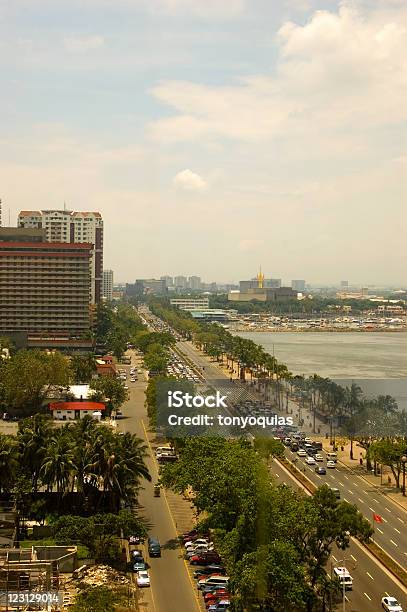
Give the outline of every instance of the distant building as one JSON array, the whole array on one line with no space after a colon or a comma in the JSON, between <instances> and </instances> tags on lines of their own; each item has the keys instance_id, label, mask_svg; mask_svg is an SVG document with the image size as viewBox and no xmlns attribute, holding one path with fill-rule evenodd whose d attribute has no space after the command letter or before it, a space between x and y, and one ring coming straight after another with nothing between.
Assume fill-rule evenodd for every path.
<instances>
[{"instance_id":1,"label":"distant building","mask_svg":"<svg viewBox=\"0 0 407 612\"><path fill-rule=\"evenodd\" d=\"M293 290L300 292L304 292L306 287L306 283L305 280L292 280L291 282L291 286Z\"/></svg>"},{"instance_id":2,"label":"distant building","mask_svg":"<svg viewBox=\"0 0 407 612\"><path fill-rule=\"evenodd\" d=\"M188 282L189 288L192 290L200 290L202 285L201 278L197 276L191 276L190 278L189 276Z\"/></svg>"},{"instance_id":3,"label":"distant building","mask_svg":"<svg viewBox=\"0 0 407 612\"><path fill-rule=\"evenodd\" d=\"M141 297L147 295L167 295L167 287L165 281L161 279L137 279L135 283L131 284L126 284L125 295L128 297Z\"/></svg>"},{"instance_id":4,"label":"distant building","mask_svg":"<svg viewBox=\"0 0 407 612\"><path fill-rule=\"evenodd\" d=\"M343 280L339 282L341 283L340 284L341 288L345 288L344 289L349 287L349 282L347 280Z\"/></svg>"},{"instance_id":5,"label":"distant building","mask_svg":"<svg viewBox=\"0 0 407 612\"><path fill-rule=\"evenodd\" d=\"M237 310L227 309L229 310L217 309L200 309L190 310L191 315L194 319L199 320L211 322L220 322L229 321L230 317L237 314Z\"/></svg>"},{"instance_id":6,"label":"distant building","mask_svg":"<svg viewBox=\"0 0 407 612\"><path fill-rule=\"evenodd\" d=\"M188 282L186 277L184 276L177 276L175 277L174 278L174 286L179 289L187 289L188 287Z\"/></svg>"},{"instance_id":7,"label":"distant building","mask_svg":"<svg viewBox=\"0 0 407 612\"><path fill-rule=\"evenodd\" d=\"M291 299L297 299L297 291L289 287L281 287L281 279L265 279L264 275L260 268L260 270L256 278L248 281L240 281L239 285L240 289L239 291L230 291L228 294L228 301L241 302L259 301L263 302L268 301L285 301Z\"/></svg>"},{"instance_id":8,"label":"distant building","mask_svg":"<svg viewBox=\"0 0 407 612\"><path fill-rule=\"evenodd\" d=\"M272 279L274 278L267 279L265 278L263 282L263 287L266 288L280 288L282 284L282 280L280 279Z\"/></svg>"},{"instance_id":9,"label":"distant building","mask_svg":"<svg viewBox=\"0 0 407 612\"><path fill-rule=\"evenodd\" d=\"M171 276L164 275L166 276L160 276L160 280L165 281L166 287L173 287L174 285L174 278Z\"/></svg>"},{"instance_id":10,"label":"distant building","mask_svg":"<svg viewBox=\"0 0 407 612\"><path fill-rule=\"evenodd\" d=\"M176 307L182 310L189 311L199 309L209 309L209 297L196 298L190 297L192 298L171 298L170 301L171 305Z\"/></svg>"},{"instance_id":11,"label":"distant building","mask_svg":"<svg viewBox=\"0 0 407 612\"><path fill-rule=\"evenodd\" d=\"M113 271L111 270L104 270L103 273L103 299L109 302L113 300Z\"/></svg>"},{"instance_id":12,"label":"distant building","mask_svg":"<svg viewBox=\"0 0 407 612\"><path fill-rule=\"evenodd\" d=\"M100 212L79 212L64 210L53 210L29 211L20 211L18 218L18 227L44 229L46 234L46 241L51 242L76 243L92 244L90 265L91 269L91 290L90 299L92 304L99 303L102 297L103 253L103 220Z\"/></svg>"}]
</instances>

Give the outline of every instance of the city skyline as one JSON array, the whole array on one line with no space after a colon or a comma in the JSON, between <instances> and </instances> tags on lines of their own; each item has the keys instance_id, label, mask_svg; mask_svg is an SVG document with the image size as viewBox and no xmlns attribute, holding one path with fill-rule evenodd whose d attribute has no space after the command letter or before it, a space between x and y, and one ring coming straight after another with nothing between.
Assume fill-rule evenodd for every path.
<instances>
[{"instance_id":1,"label":"city skyline","mask_svg":"<svg viewBox=\"0 0 407 612\"><path fill-rule=\"evenodd\" d=\"M269 262L283 279L307 278L314 285L349 276L350 283L405 285L406 257L402 232L406 191L406 112L403 86L407 73L404 50L407 43L407 6L399 0L279 0L275 2L231 0L226 4L207 0L94 1L86 3L17 0L11 5L0 1L1 63L3 78L2 115L1 188L4 221L22 209L60 209L100 210L106 225L105 263L121 282L141 275L132 271L143 268L145 277L153 277L155 270L180 270L187 258L192 270L215 280L251 277L259 262Z\"/></svg>"}]
</instances>

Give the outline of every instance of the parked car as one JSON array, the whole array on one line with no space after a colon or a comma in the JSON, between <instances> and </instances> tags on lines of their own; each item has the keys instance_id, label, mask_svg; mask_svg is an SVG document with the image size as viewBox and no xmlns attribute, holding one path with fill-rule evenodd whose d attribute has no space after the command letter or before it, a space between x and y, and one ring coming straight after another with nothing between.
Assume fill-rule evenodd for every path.
<instances>
[{"instance_id":1,"label":"parked car","mask_svg":"<svg viewBox=\"0 0 407 612\"><path fill-rule=\"evenodd\" d=\"M211 576L204 579L200 579L198 582L198 588L202 590L208 589L209 591L211 587L219 587L221 586L225 587L229 585L229 576Z\"/></svg>"},{"instance_id":2,"label":"parked car","mask_svg":"<svg viewBox=\"0 0 407 612\"><path fill-rule=\"evenodd\" d=\"M218 612L226 610L230 607L230 600L226 599L218 602L217 604L209 606L208 611L211 612Z\"/></svg>"},{"instance_id":3,"label":"parked car","mask_svg":"<svg viewBox=\"0 0 407 612\"><path fill-rule=\"evenodd\" d=\"M222 566L218 564L212 564L197 570L195 570L194 574L194 578L196 579L203 578L206 576L216 574L220 575L224 575L225 573L225 568Z\"/></svg>"},{"instance_id":4,"label":"parked car","mask_svg":"<svg viewBox=\"0 0 407 612\"><path fill-rule=\"evenodd\" d=\"M142 570L144 571L140 571L137 573L136 582L138 587L146 587L150 586L150 578L149 574L147 570Z\"/></svg>"},{"instance_id":5,"label":"parked car","mask_svg":"<svg viewBox=\"0 0 407 612\"><path fill-rule=\"evenodd\" d=\"M204 538L197 538L196 540L192 539L184 543L185 548L187 548L196 545L204 544L208 545L209 543L208 539Z\"/></svg>"},{"instance_id":6,"label":"parked car","mask_svg":"<svg viewBox=\"0 0 407 612\"><path fill-rule=\"evenodd\" d=\"M214 551L209 551L205 553L194 554L189 560L191 565L203 565L203 566L215 564L220 564L221 560L220 556Z\"/></svg>"},{"instance_id":7,"label":"parked car","mask_svg":"<svg viewBox=\"0 0 407 612\"><path fill-rule=\"evenodd\" d=\"M315 472L320 475L326 475L326 468L322 466L318 466L315 468Z\"/></svg>"}]
</instances>

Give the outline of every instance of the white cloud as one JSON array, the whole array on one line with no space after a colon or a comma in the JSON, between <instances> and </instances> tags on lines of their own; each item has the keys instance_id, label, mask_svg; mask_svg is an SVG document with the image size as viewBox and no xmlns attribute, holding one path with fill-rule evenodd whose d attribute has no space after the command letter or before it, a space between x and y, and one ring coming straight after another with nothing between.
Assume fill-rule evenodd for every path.
<instances>
[{"instance_id":1,"label":"white cloud","mask_svg":"<svg viewBox=\"0 0 407 612\"><path fill-rule=\"evenodd\" d=\"M97 35L82 36L76 35L75 35L64 38L64 46L68 51L73 52L84 52L99 48L105 45L105 40L103 36Z\"/></svg>"},{"instance_id":2,"label":"white cloud","mask_svg":"<svg viewBox=\"0 0 407 612\"><path fill-rule=\"evenodd\" d=\"M192 191L202 191L206 189L207 185L206 181L199 175L195 173L188 169L178 172L173 179L173 184L178 188L183 190Z\"/></svg>"},{"instance_id":3,"label":"white cloud","mask_svg":"<svg viewBox=\"0 0 407 612\"><path fill-rule=\"evenodd\" d=\"M152 137L161 142L222 138L252 142L266 141L278 137L308 140L315 147L321 134L328 141L338 134L342 139L347 133L355 143L353 135L382 126L401 123L407 119L407 58L405 51L407 44L407 10L367 12L363 13L345 4L336 12L316 11L308 23L302 26L291 22L285 23L278 32L277 41L279 56L276 74L247 77L232 85L217 87L183 81L168 81L159 83L152 92L157 99L178 111L175 115L155 122L149 127Z\"/></svg>"}]
</instances>

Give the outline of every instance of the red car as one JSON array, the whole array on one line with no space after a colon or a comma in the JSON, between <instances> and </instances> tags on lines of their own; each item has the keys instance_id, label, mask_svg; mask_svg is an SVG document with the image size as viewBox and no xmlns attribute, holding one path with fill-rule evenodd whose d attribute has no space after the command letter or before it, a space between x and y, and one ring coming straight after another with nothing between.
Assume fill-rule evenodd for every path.
<instances>
[{"instance_id":1,"label":"red car","mask_svg":"<svg viewBox=\"0 0 407 612\"><path fill-rule=\"evenodd\" d=\"M190 559L190 565L203 565L218 564L222 561L219 556L216 552L212 551L207 551L209 552L193 555Z\"/></svg>"},{"instance_id":2,"label":"red car","mask_svg":"<svg viewBox=\"0 0 407 612\"><path fill-rule=\"evenodd\" d=\"M225 599L229 597L229 593L227 589L225 588L220 588L208 593L204 593L204 599L205 603L211 602L212 604L215 599L219 599L220 598Z\"/></svg>"}]
</instances>

